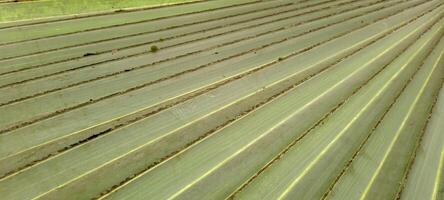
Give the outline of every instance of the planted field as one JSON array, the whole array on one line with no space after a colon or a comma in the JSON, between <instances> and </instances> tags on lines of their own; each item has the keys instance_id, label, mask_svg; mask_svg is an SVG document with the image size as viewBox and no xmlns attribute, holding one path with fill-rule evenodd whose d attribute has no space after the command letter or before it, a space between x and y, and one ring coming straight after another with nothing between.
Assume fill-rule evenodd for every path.
<instances>
[{"instance_id":1,"label":"planted field","mask_svg":"<svg viewBox=\"0 0 444 200\"><path fill-rule=\"evenodd\" d=\"M315 199L444 199L444 88L444 2L439 0L209 0L161 7L78 17L58 17L0 24L0 160L0 196L7 199Z\"/></svg>"}]
</instances>

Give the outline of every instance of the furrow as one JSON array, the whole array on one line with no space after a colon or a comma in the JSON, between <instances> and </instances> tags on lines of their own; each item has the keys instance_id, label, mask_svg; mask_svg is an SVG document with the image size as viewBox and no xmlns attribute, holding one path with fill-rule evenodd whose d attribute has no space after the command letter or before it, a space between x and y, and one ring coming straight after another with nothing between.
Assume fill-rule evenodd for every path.
<instances>
[{"instance_id":1,"label":"furrow","mask_svg":"<svg viewBox=\"0 0 444 200\"><path fill-rule=\"evenodd\" d=\"M396 41L400 54L395 56L385 48L381 48L380 56L390 60L386 68L326 119L322 125L316 127L301 140L277 157L275 162L271 164L236 195L235 198L246 199L320 199L331 182L347 162L353 152L366 137L369 132L378 122L391 106L393 101L398 97L409 80L416 72L418 63L427 51L424 42L429 46L434 44L424 38L410 46L422 33L429 26L437 21L435 16L435 20L429 19L428 23L419 23L423 27L417 27L416 31L408 33L407 37L393 37L391 42ZM440 38L442 34L442 22L435 24L434 30L425 34L434 36L435 40ZM418 60L409 59L413 55L418 54L417 50L422 47L422 51ZM366 51L362 56L372 58L371 53ZM409 37L410 42L404 41ZM441 30L438 34L436 29Z\"/></svg>"},{"instance_id":2,"label":"furrow","mask_svg":"<svg viewBox=\"0 0 444 200\"><path fill-rule=\"evenodd\" d=\"M410 174L411 170L412 170L413 164L415 161L421 144L423 140L424 135L430 121L433 110L435 108L437 101L439 97L439 94L434 97L429 114L426 118L426 124L422 129L419 138L416 142L415 146L414 147L414 151L410 157L410 158L407 165L407 170L405 170L405 172L401 182L396 197L397 200L401 199L401 195L406 185L407 179ZM432 198L430 199L436 198L441 194L437 193L439 192L439 181L441 173L439 171L437 175L439 178L438 180L433 187L434 193L432 193ZM443 83L444 83L444 78L443 78L441 83ZM441 162L440 158L438 161ZM442 84L440 88L442 89Z\"/></svg>"},{"instance_id":3,"label":"furrow","mask_svg":"<svg viewBox=\"0 0 444 200\"><path fill-rule=\"evenodd\" d=\"M46 66L47 65L65 62L78 58L86 57L84 55L89 52L96 57L101 54L112 52L121 51L132 47L136 47L140 45L147 45L153 43L185 36L225 27L248 21L250 16L252 16L251 20L254 20L256 15L258 15L258 19L262 18L267 18L268 15L260 16L261 12L265 14L273 10L291 7L287 5L280 5L276 7L269 7L262 10L258 10L248 11L234 16L211 19L206 22L195 22L193 25L181 26L164 30L155 31L158 35L162 35L162 37L155 36L152 32L135 34L115 39L104 40L100 42L94 42L90 44L82 44L74 47L64 48L57 50L51 50L47 52L34 54L12 59L7 59L0 61L0 63L8 66L8 69L2 69L1 75L3 75ZM247 20L237 22L238 18L243 18L244 16ZM283 12L291 12L292 9L288 10L283 10ZM124 57L121 55L115 55L117 56ZM272 16L275 14L271 14L268 16Z\"/></svg>"},{"instance_id":4,"label":"furrow","mask_svg":"<svg viewBox=\"0 0 444 200\"><path fill-rule=\"evenodd\" d=\"M187 17L194 14L205 13L205 12L240 6L247 6L253 4L265 2L264 1L250 0L212 0L210 1L205 1L193 4L187 4L178 6L166 7L157 9L143 10L138 12L120 13L113 16L101 16L77 19L66 20L62 21L11 28L1 29L0 32L0 46L15 44L19 44L25 42L31 42L38 39L68 35L102 29L105 28L121 27L122 26L154 21L176 17Z\"/></svg>"},{"instance_id":5,"label":"furrow","mask_svg":"<svg viewBox=\"0 0 444 200\"><path fill-rule=\"evenodd\" d=\"M444 195L444 144L441 140L441 110L444 82L444 2L439 0L197 0L193 2L147 8L148 6L91 13L0 23L0 107L0 196L5 199L286 199L441 199Z\"/></svg>"},{"instance_id":6,"label":"furrow","mask_svg":"<svg viewBox=\"0 0 444 200\"><path fill-rule=\"evenodd\" d=\"M295 9L286 10L280 9L275 9L280 12L257 18L249 18L252 16L258 15L265 11L249 14L242 17L247 19L229 24L224 24L234 20L238 20L239 17L234 17L231 20L226 18L222 19L216 23L215 22L199 23L195 25L187 26L170 30L161 31L156 34L141 35L97 43L55 51L55 55L47 53L34 56L30 56L17 60L18 59L7 60L0 63L9 66L2 75L6 82L1 81L1 85L9 84L34 77L42 77L61 73L79 68L116 60L133 56L149 53L149 45L156 45L160 48L164 49L173 47L196 41L226 34L272 23L298 16L304 13L297 12L303 4L297 4ZM60 60L51 64L36 65L32 63L48 62L51 63L51 60ZM84 58L85 52L93 52L93 55ZM14 72L16 77L8 77L3 76ZM79 60L87 60L87 62L81 62L77 59L73 62L74 58L82 58ZM15 73L26 71L25 74ZM63 60L66 56L70 60ZM288 5L285 9L292 8ZM203 26L205 30L201 30ZM305 7L311 7L310 5Z\"/></svg>"},{"instance_id":7,"label":"furrow","mask_svg":"<svg viewBox=\"0 0 444 200\"><path fill-rule=\"evenodd\" d=\"M322 199L325 199L330 193L332 189L339 180L343 175L349 168L355 159L360 153L370 137L382 121L390 109L389 109L371 131L371 135L370 133L367 138L361 144L357 151L354 154L350 160L339 175L331 185L330 187L325 194L324 194ZM417 69L418 70L422 67L424 66L427 57L431 54L433 49L437 44L439 42L439 38L434 38L434 40L429 40L434 42L435 44L431 47L427 47L429 48L427 54L422 56L424 59L420 65ZM399 94L399 95L393 103L397 102L399 97L402 93ZM403 93L408 84L406 85L405 85L402 91ZM418 59L417 57L413 56L410 57L413 58ZM410 79L408 83L410 83L412 79ZM416 52L420 54L420 51ZM393 106L391 104L390 108ZM416 71L415 74L417 73Z\"/></svg>"},{"instance_id":8,"label":"furrow","mask_svg":"<svg viewBox=\"0 0 444 200\"><path fill-rule=\"evenodd\" d=\"M58 16L45 17L39 18L35 18L26 20L22 20L3 22L0 23L0 30L2 29L13 28L17 28L21 26L26 26L52 22L63 21L73 19L85 18L104 15L108 15L119 14L119 12L135 12L150 9L158 9L163 7L172 6L177 6L196 3L201 2L208 1L212 1L210 0L194 0L196 1L162 5L151 7L138 7L132 8L118 9L110 11L105 11L92 13L78 14Z\"/></svg>"},{"instance_id":9,"label":"furrow","mask_svg":"<svg viewBox=\"0 0 444 200\"><path fill-rule=\"evenodd\" d=\"M27 160L20 159L15 160L21 156L16 157L12 156L6 159L4 163L2 173L4 173L14 169L18 166L22 166L29 163L28 159L37 160L47 157L48 153L62 149L67 145L76 143L90 136L104 131L115 125L124 123L132 118L154 111L167 105L178 102L199 92L205 91L208 86L192 91L185 95L178 93L166 94L164 102L159 102L159 99L152 92L159 91L169 91L164 86L151 88L146 91L140 91L132 95L124 96L100 103L90 108L81 109L71 113L67 113L55 118L49 119L28 127L11 132L0 137L2 141L10 141L4 143L13 145L3 145L2 155L7 155L27 148L32 147L27 145L35 145L61 136L66 135L63 143L55 142L47 142L50 144L39 147L47 150L40 152L35 149L22 152L30 155ZM368 27L368 28L353 32L355 45L361 45L368 40L390 32L390 29L386 30L386 24L399 23L406 18L405 13L409 13L409 11L397 15L388 19L384 22L379 22ZM196 83L201 84L202 79L201 74L209 73L204 71L193 76L182 78L183 82L173 80L164 84L165 86L176 82L179 86L188 85L185 91L189 89L197 86ZM109 110L112 114L102 111L107 110L102 106L109 106L115 108L122 107L114 104L121 102L126 104L132 101L133 111L129 111L125 109ZM209 74L220 74L202 84L212 83L209 87L216 85L225 84L224 80L220 84L215 84L211 81L219 77L224 74L229 77L234 75L229 75L219 70ZM25 140L20 143L10 143L17 140L11 138L17 137L22 138L28 135L34 140ZM267 55L271 52L275 52L279 55L285 55L280 52L276 52L276 49L269 49L263 53L259 50L257 55ZM95 114L100 113L102 117L87 118L87 113ZM252 64L257 60L254 53L246 64ZM56 124L70 124L70 127L49 125L53 123ZM346 44L349 44L349 38L345 39L343 37L339 41L347 41ZM253 71L256 71L265 67L270 64L265 64ZM147 107L147 103L151 101L157 103ZM347 52L359 47L356 46L351 49L342 49ZM183 81L197 81L191 85ZM104 117L109 118L101 122L97 120ZM36 131L39 132L39 137L32 136ZM331 54L337 51L344 52L334 48ZM74 124L68 122L73 120L77 122ZM151 96L151 100L147 99L146 95ZM179 95L173 99L171 95ZM308 48L300 52L311 50ZM175 88L175 84L168 87ZM274 60L279 60L275 55ZM238 76L243 76L241 72ZM184 91L182 88L178 92ZM289 46L295 46L290 43ZM155 89L151 92L146 92ZM240 64L237 60L236 63Z\"/></svg>"},{"instance_id":10,"label":"furrow","mask_svg":"<svg viewBox=\"0 0 444 200\"><path fill-rule=\"evenodd\" d=\"M8 161L10 162L5 162L8 163L14 163L12 162ZM305 51L309 49L304 49L306 50L302 50ZM94 137L93 135L92 137Z\"/></svg>"},{"instance_id":11,"label":"furrow","mask_svg":"<svg viewBox=\"0 0 444 200\"><path fill-rule=\"evenodd\" d=\"M268 71L262 72L262 75L256 75L252 77L251 77L247 80L245 80L240 83L236 83L236 85L242 86L249 82L252 82L252 80L257 81L253 84L257 86L258 77L267 77L264 75L269 74L274 74L282 76L289 76L288 70L290 69L294 69L294 65L286 65L287 71L281 71L286 68L280 67L282 68L269 68L274 70L272 71ZM291 77L284 80L280 79L282 78L277 78L273 80L279 80L278 82L282 84L273 83L269 88L279 87L280 88L281 88L295 81L288 82L288 79L293 80L291 79L296 79L296 80L300 79L305 76L301 74L298 74L302 72L299 72ZM327 57L327 59L321 62L319 62L318 57L314 57L310 60L316 64L317 68L328 63L333 62L332 58ZM111 137L122 136L129 137L128 133L117 135L117 133L112 133L114 134L107 137L107 138ZM225 90L232 90L230 89L237 86L224 86ZM260 89L257 92L264 90L267 90L268 93L270 89L264 89L259 85L257 89ZM46 162L50 162L61 157L66 154L62 154L64 155L58 156L50 160ZM255 92L253 97L252 96L253 100L257 101L258 96ZM91 146L91 142L82 146L79 146L79 148ZM74 152L78 152L77 149L73 149L72 151L65 152L68 154ZM206 98L208 98L208 95L212 98L209 98L214 101L215 97L210 95L212 94L207 94ZM196 100L195 103L199 103L201 106L203 101L201 100ZM98 138L103 140L95 140L96 143L100 143L98 142L103 141L106 139L100 138ZM285 62L285 58L282 58L279 63L281 63ZM128 131L129 127L125 129L121 129L120 131ZM311 53L314 55L318 55L318 51ZM168 115L169 116L165 116L169 119L175 119ZM45 165L45 163L38 165L35 166L37 167L41 167L41 165ZM144 120L152 123L152 119L151 117L150 120ZM251 101L250 103L241 103L247 105L251 105ZM330 55L332 54L326 52L325 55ZM230 108L234 110L238 110L238 108ZM139 137L138 139L134 141L141 141ZM333 46L331 45L337 45L332 43L329 47ZM300 67L305 66L303 63ZM33 168L31 168L27 170L33 170ZM221 117L218 117L214 119L218 119ZM196 131L194 127L192 130ZM181 132L182 132L187 130L181 130ZM303 60L306 60L305 56ZM225 105L225 103L223 104L219 104L221 105ZM273 87L272 87L273 85L277 85ZM210 105L214 105L212 104L207 104ZM28 173L26 172L21 172L24 173ZM271 80L267 80L267 82L269 81ZM278 95L280 92L279 90ZM8 179L7 177L5 180ZM332 51L331 49L330 52ZM220 98L215 98L218 99ZM235 103L238 104L240 103ZM92 145L95 146L97 145ZM121 163L123 162L118 162ZM68 189L71 190L73 189ZM84 194L86 193L81 193ZM47 195L49 194L44 194Z\"/></svg>"},{"instance_id":12,"label":"furrow","mask_svg":"<svg viewBox=\"0 0 444 200\"><path fill-rule=\"evenodd\" d=\"M308 130L299 138L294 141L289 145L280 153L272 160L268 163L260 170L240 187L227 198L230 199L234 199L234 197L246 187L258 176L262 173L269 167L279 160L280 159L295 145L307 134L311 131L316 128L320 125L323 125L325 122L323 118L320 122ZM351 163L351 162L362 148L363 144L365 144L368 139L370 136L369 134L364 140L359 147L357 152L353 155L353 157L341 173L335 180L334 182L337 182L338 178L342 175ZM380 119L376 124L372 130L371 132L373 132L375 128L376 127L377 127L384 117L387 114L388 110L386 110ZM334 113L334 111L342 106L343 102L341 104L325 117L326 118L327 118ZM364 84L349 97L350 98L356 95L356 94L361 88L365 86L365 84ZM401 94L404 90L407 85L407 83L401 90L401 91L395 99L398 99ZM331 189L333 187L330 187L326 193L322 198L323 200L325 197ZM422 48L417 45L413 47L410 47L410 51L411 50L415 48ZM392 107L394 102L388 107L390 108ZM430 49L428 53L432 53ZM419 68L415 69L419 71ZM410 79L408 82L412 81ZM348 101L347 99L345 102ZM428 33L431 34L433 33ZM425 36L420 36L423 37Z\"/></svg>"},{"instance_id":13,"label":"furrow","mask_svg":"<svg viewBox=\"0 0 444 200\"><path fill-rule=\"evenodd\" d=\"M279 13L274 13L268 16L263 16L256 19L249 19L231 24L224 25L225 22L230 22L225 18L221 21L202 24L197 24L197 27L192 26L188 26L178 29L162 31L154 35L142 35L134 37L114 40L102 44L98 43L94 43L83 47L75 47L74 52L69 49L53 52L64 57L71 57L72 54L76 55L68 60L45 65L32 66L28 61L18 66L16 65L21 63L15 59L0 63L10 67L11 71L4 72L0 84L2 88L14 84L60 74L74 70L95 65L118 60L123 58L127 58L151 53L149 47L157 43L157 47L163 49L174 47L201 40L232 33L268 24L277 22L299 16L303 14L309 14L306 12L297 12L300 8L301 4L297 4L295 9L296 14L278 9ZM27 57L33 62L39 62L43 60L53 59L54 55L37 55L38 59L33 56ZM85 52L92 52L93 55L85 57ZM204 27L209 29L200 30ZM86 61L78 62L85 59ZM242 16L248 18L250 16ZM104 48L107 51L103 52ZM259 13L252 13L255 15ZM54 56L57 58L61 56ZM136 43L133 45L129 44ZM217 27L211 28L213 26Z\"/></svg>"},{"instance_id":14,"label":"furrow","mask_svg":"<svg viewBox=\"0 0 444 200\"><path fill-rule=\"evenodd\" d=\"M443 174L444 168L444 140L442 132L444 107L444 90L442 87L437 101L426 129L422 140L416 154L417 154L405 184L405 187L400 195L400 199L430 199L437 200L444 197L443 190L444 192L444 178Z\"/></svg>"},{"instance_id":15,"label":"furrow","mask_svg":"<svg viewBox=\"0 0 444 200\"><path fill-rule=\"evenodd\" d=\"M402 185L402 181L409 167L409 162L414 154L416 145L421 136L422 131L427 121L429 113L433 104L433 100L441 87L444 73L442 65L444 59L442 59L443 54L444 40L441 39L438 45L428 57L424 65L418 72L399 99L389 111L386 116L369 139L361 151L354 160L344 174L335 185L327 197L327 199L342 199L346 198L365 199L395 199Z\"/></svg>"},{"instance_id":16,"label":"furrow","mask_svg":"<svg viewBox=\"0 0 444 200\"><path fill-rule=\"evenodd\" d=\"M372 67L356 69L355 64L342 65L348 59L361 60L363 59L355 55L342 62L338 63L337 67L330 68L318 75L296 87L284 95L266 104L199 142L189 147L181 153L150 169L102 198L140 198L149 197L158 199L189 198L222 198L231 192L253 172L257 171L256 167L265 161L271 156L275 155L288 140L300 134L294 133L308 128L326 114L349 95L375 73L379 71L376 61ZM412 30L423 21L420 21L407 26ZM394 39L405 33L403 28L404 32L398 33L389 38ZM276 141L276 135L281 139ZM184 170L188 173L179 173ZM313 109L318 109L314 113Z\"/></svg>"},{"instance_id":17,"label":"furrow","mask_svg":"<svg viewBox=\"0 0 444 200\"><path fill-rule=\"evenodd\" d=\"M210 134L215 131L210 129L210 132L205 132L207 130L213 126L206 127L203 131L196 130L196 127L198 122L194 122L195 126L191 126L189 122L185 127L176 129L170 133L161 136L157 139L153 139L153 141L149 142L141 147L139 147L137 151L131 152L122 156L117 160L116 159L112 160L104 166L90 171L86 174L79 177L67 183L62 186L42 195L41 197L46 198L51 198L51 196L71 196L76 194L79 188L78 187L87 181L95 179L100 176L114 170L118 167L124 167L120 165L124 163L130 162L128 159L135 163L134 156L140 158L144 158L149 155L153 156L152 154L154 149L158 150L161 149L172 149L169 151L173 151L173 156L176 151L179 151L175 148L181 149L174 145L164 146L166 144L178 143L179 139L181 144L186 143L184 140L188 141L189 134L186 138L183 138L183 134L192 130L196 136L197 140L204 138L201 133L205 131L204 137L205 136ZM268 69L271 71L262 71L257 74L251 75L252 77L245 76L242 80L242 82L236 82L232 83L240 86L230 85L222 86L225 90L229 91L233 88L243 88L239 85L248 85L251 87L248 83L254 80L255 88L260 89L246 98L229 104L230 108L233 104L238 106L239 104L253 106L249 108L248 112L249 111L268 101L268 100L258 105L254 105L257 103L252 103L248 101L248 103L242 103L240 102L253 98L255 102L263 98L258 97L258 93L266 93L263 91L269 90L273 87L257 85L258 81L258 77L266 77L265 74L280 74L280 76L285 76L290 78L280 79L273 79L278 81L277 83L273 83L274 87L275 87L284 88L293 83L293 81L288 81L296 78L296 80L301 79L301 74L298 73L294 75L290 76L287 70L282 66L281 68L274 68ZM120 130L115 130L115 132L96 140L91 143L80 146L78 147L84 149L91 146L109 146L109 143L115 140L111 139L110 138L123 136L123 134L115 135L120 132L125 132L124 136L128 138L128 137L132 138L128 132L133 132L131 127L138 126L143 126L141 125L130 125L130 127L126 127ZM218 116L214 113L212 113L214 121L209 119L209 115L196 121L200 121L199 124L204 120L206 125L216 123L220 123L215 119L227 118L226 114L223 114L226 116ZM148 127L151 124L157 124L153 121L157 121L154 116L137 123L144 123L143 128L139 127L137 133L141 130L149 130L153 129ZM111 179L118 179L112 182L118 182L118 180L123 180L127 177L131 177L135 173L133 169L130 172L128 165L126 165L126 169L128 172L117 177L117 175ZM229 119L228 123L241 116L246 114L247 112L240 110L237 106L230 109L235 109L237 114L241 114L240 116L235 114L232 116L237 116L233 118L228 118ZM59 157L64 157L65 159L72 156L71 154L77 154L81 150L74 149L61 156L53 159L62 159ZM135 169L139 168L143 168L147 165L150 167L156 163L161 162L159 161L155 162L150 165L153 161L149 159L148 164L142 164L148 161L137 161L142 166L138 167L134 167ZM208 98L209 95L213 99L223 99L221 98L217 98L217 95L210 94L206 94L204 98ZM206 101L199 99L194 100L197 103L207 105ZM188 113L187 111L176 107L175 106L174 110L180 110L181 113ZM273 95L270 99L283 92L278 90L277 94L272 93ZM146 141L138 137L134 140L139 142ZM167 153L162 153L162 155L158 156L162 160L167 158L161 158ZM327 62L325 61L321 62L317 61L316 65ZM174 117L168 116L168 118L176 120ZM291 87L283 90L285 91L295 86L289 86ZM57 161L50 160L49 162L57 162ZM195 109L193 106L188 109ZM193 143L192 141L190 144L185 145L185 147ZM280 84L284 84L285 86L280 86ZM82 195L84 195L85 193L84 189ZM140 155L142 152L145 156ZM229 108L224 108L225 111ZM174 124L174 122L170 122L172 123L167 124ZM227 105L226 104L219 104L221 105ZM285 62L282 59L281 62ZM46 165L44 162L42 165ZM65 177L67 175L62 175ZM288 69L290 66L287 66ZM293 68L295 66L291 66Z\"/></svg>"},{"instance_id":18,"label":"furrow","mask_svg":"<svg viewBox=\"0 0 444 200\"><path fill-rule=\"evenodd\" d=\"M162 58L162 56L152 55L155 62L141 65L138 63L144 63L147 58L141 56L136 58L115 63L112 66L104 64L79 71L75 71L68 74L65 73L57 76L28 83L0 89L0 93L9 94L0 98L0 107L10 104L45 95L73 87L107 78L113 78L112 76L125 74L130 77L132 70L152 70L152 68L144 69L163 62L172 61L178 63L182 63L193 58L192 56L201 56L208 55L208 51L223 47L220 52L216 51L215 53L220 55L212 55L214 62L243 55L249 52L258 50L273 45L284 42L286 40L302 36L313 31L319 31L322 29L356 17L356 13L351 13L353 16L339 16L338 21L329 21L324 24L317 24L317 18L307 21L300 22L295 26L290 29L284 29L280 28L275 31L270 31L265 27L259 27L267 31L259 33L254 29L248 31L249 33L242 32L235 35L228 35L218 38L217 41L202 41L201 44L205 45L222 42L222 44L203 49L174 56L176 52L182 50L186 51L196 46L196 42L178 49L172 49L172 53L163 51L167 58ZM243 46L248 46L254 50L249 49L239 52L234 52L230 54L224 54L224 49L230 48L233 49L240 49L244 50L246 48L236 48L232 45ZM301 29L299 28L306 23L307 28ZM128 65L140 65L128 69ZM359 13L360 10L350 9ZM182 68L183 72L188 68ZM359 25L366 25L363 22ZM180 70L175 73L181 73ZM314 23L316 25L310 26Z\"/></svg>"},{"instance_id":19,"label":"furrow","mask_svg":"<svg viewBox=\"0 0 444 200\"><path fill-rule=\"evenodd\" d=\"M126 76L141 77L145 82L147 78L139 71L134 71L130 73L126 73L116 77L112 77L98 81L95 81L94 84L84 84L78 87L74 87L63 90L58 93L53 93L32 99L27 99L30 101L23 101L4 106L1 111L13 114L14 118L8 118L2 119L4 126L6 122L12 120L16 121L16 124L23 124L21 125L13 125L3 130L3 132L21 127L62 113L77 108L119 95L125 94L132 91L141 89L160 81L164 81L164 79L159 79L153 82L149 82L135 87L127 87L128 83L132 86L133 82L119 82L125 84L114 85L110 85L109 81L114 81L127 79ZM386 14L391 10L384 10L380 13L376 12L349 20L345 21L344 23L336 22L335 26L323 25L321 23L328 23L328 20L319 22L322 25L313 32L302 32L304 26L298 27L301 34L288 38L278 40L274 39L275 41L258 48L256 49L269 49L272 47L279 48L283 45L291 48L286 50L289 51L295 47L291 47L289 41L298 41L308 37L312 38L316 35L321 38L328 38L330 35L322 34L321 33L320 29L328 29L321 32L331 32L332 36L337 35L346 34L348 29L356 28L357 29L362 28L372 21L368 19L369 16ZM253 49L248 50L250 47L241 42L236 44L238 46L235 50L237 51L243 48L247 50L243 53L224 58L221 56L226 56L226 53L230 53L230 51L214 55L216 50L205 52L208 54L218 58L219 55L222 59L218 61L193 68L174 74L176 70L172 69L173 73L165 79L169 79L183 74L189 72L201 71L207 67L216 64L225 64L221 61L230 61L234 62L238 59L254 55L259 50ZM64 97L63 106L61 101L52 102L50 106L53 107L52 109L48 107L44 108L44 112L49 112L55 108L62 109L64 110L54 110L53 113L42 115L44 113L38 114L43 108L38 106L33 108L37 110L28 112L25 117L29 119L28 122L19 122L21 117L20 106L26 104L28 108L34 106L29 106L32 104L38 105L43 100L47 105L51 99L55 100L60 97ZM157 65L157 68L147 68L147 73L160 73L155 71L157 69L164 68L163 64L167 65L170 64L176 67L186 64L183 60L175 60L176 62L180 62L180 65L176 65L173 63L164 63ZM91 97L91 86L97 87L101 86L101 90L95 91L94 95L97 96L101 93L106 95L98 98ZM257 38L263 42L270 42L269 40L274 38L276 35L268 35L269 38L265 37ZM116 93L116 92L109 94L109 90L117 90L113 87L119 87L125 90ZM302 41L295 44L302 45L305 43L312 44L316 42L316 40L312 40L308 41ZM431 2L410 10L413 13L415 9L419 9L435 3ZM196 58L191 58L188 62L196 63ZM81 96L77 95L73 91L81 92ZM293 33L296 31L290 29L286 31ZM208 57L201 57L207 62L208 62ZM54 95L58 97L56 99L50 98ZM226 49L230 50L231 46L227 46ZM309 27L313 24L304 24ZM108 87L108 89L104 90L103 86ZM249 45L257 45L255 42ZM279 52L273 52L275 56ZM286 54L281 52L281 56ZM271 59L263 57L262 59ZM74 106L67 107L71 104ZM87 91L81 89L85 88ZM62 95L59 93L63 91ZM69 103L70 100L73 103ZM364 21L368 23L363 23ZM82 103L82 98L84 99Z\"/></svg>"},{"instance_id":20,"label":"furrow","mask_svg":"<svg viewBox=\"0 0 444 200\"><path fill-rule=\"evenodd\" d=\"M282 7L283 6L290 6L293 4L286 2L271 1L269 2L263 2L258 5L248 5L248 7L243 6L219 10L196 14L185 17L181 16L181 17L170 18L162 20L152 21L124 26L101 29L73 34L40 39L35 41L25 42L15 44L0 46L0 50L7 51L11 49L16 49L16 51L8 53L14 57L11 57L7 55L2 56L3 59L8 59L19 58L23 56L33 55L75 47L102 42L110 41L114 39L122 39L133 36L136 36L149 33L154 34L158 32L177 28L181 28L202 23L209 22L227 17L233 17L240 16L244 13L251 13L255 11L265 11L269 9ZM27 49L21 49L19 48L27 47Z\"/></svg>"},{"instance_id":21,"label":"furrow","mask_svg":"<svg viewBox=\"0 0 444 200\"><path fill-rule=\"evenodd\" d=\"M93 169L84 174L71 180L66 183L43 194L37 198L51 198L51 196L61 196L81 198L86 198L85 195L92 197L124 180L124 181L132 176L138 168L146 168L145 164L150 168L165 159L176 154L181 148L175 146L188 146L204 138L230 123L236 119L250 112L294 87L311 71L316 69L301 69L290 77L284 80L277 79L267 80L261 80L261 84L258 85L258 78L265 78L265 71L258 74L253 73L234 82L211 91L202 96L190 100L145 119L138 120L144 120L117 130L113 128L113 132L90 143L81 145L77 148L58 156L27 170L36 170L33 168L41 168L41 165L53 165L60 162L73 154L85 154L92 145L102 148L122 136L129 137L134 136L135 138L128 142L143 144L139 150L135 152L126 152L127 147L118 151L122 155L105 163L102 158L98 163L104 165ZM127 175L121 175L111 178L112 182L103 184L102 189L92 188L86 193L78 193L73 191L78 191L78 187L86 181L85 179L90 180L121 167L129 158L134 163L134 155L141 159L143 154L152 158L142 160L139 167L136 166L126 167ZM153 137L146 138L138 136L144 130L156 128L156 122L169 119L170 123L167 127L163 127L158 131L164 134ZM181 114L191 111L197 107L198 105L203 112L186 121L178 120ZM233 87L242 88L234 98L218 98L231 91ZM152 154L162 148L162 153ZM192 135L183 135L192 130ZM150 141L144 144L139 141ZM317 64L317 68L323 65ZM120 146L123 148L128 144ZM325 68L315 73L325 70ZM255 81L254 86L251 81ZM201 127L204 123L206 127ZM285 75L282 72L280 76ZM294 81L300 81L295 84Z\"/></svg>"}]
</instances>

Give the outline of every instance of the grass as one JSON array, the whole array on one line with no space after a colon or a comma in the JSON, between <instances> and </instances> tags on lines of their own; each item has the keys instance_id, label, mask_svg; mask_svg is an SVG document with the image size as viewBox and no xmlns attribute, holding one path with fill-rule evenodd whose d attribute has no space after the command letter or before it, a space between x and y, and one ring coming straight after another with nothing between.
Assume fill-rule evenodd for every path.
<instances>
[{"instance_id":1,"label":"grass","mask_svg":"<svg viewBox=\"0 0 444 200\"><path fill-rule=\"evenodd\" d=\"M155 6L160 5L196 1L194 0L134 0L130 1L112 0L97 0L93 1L87 0L38 0L36 1L13 2L0 4L0 23L3 22L13 21L47 17L65 15L80 14L113 10L136 7Z\"/></svg>"},{"instance_id":2,"label":"grass","mask_svg":"<svg viewBox=\"0 0 444 200\"><path fill-rule=\"evenodd\" d=\"M156 46L154 45L150 47L150 51L153 52L153 53L158 51L160 49Z\"/></svg>"}]
</instances>

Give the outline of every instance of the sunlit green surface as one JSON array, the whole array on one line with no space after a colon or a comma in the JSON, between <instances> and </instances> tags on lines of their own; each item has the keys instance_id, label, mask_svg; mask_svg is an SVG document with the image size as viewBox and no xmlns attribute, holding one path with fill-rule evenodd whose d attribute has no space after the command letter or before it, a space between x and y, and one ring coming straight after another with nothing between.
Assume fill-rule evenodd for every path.
<instances>
[{"instance_id":1,"label":"sunlit green surface","mask_svg":"<svg viewBox=\"0 0 444 200\"><path fill-rule=\"evenodd\" d=\"M444 91L437 97L444 80L444 0L205 0L200 2L127 12L120 12L83 17L72 15L4 23L0 23L0 83L0 94L0 196L5 199L230 199L319 199L328 200L441 199L444 189L444 154L443 123Z\"/></svg>"},{"instance_id":2,"label":"sunlit green surface","mask_svg":"<svg viewBox=\"0 0 444 200\"><path fill-rule=\"evenodd\" d=\"M130 1L112 0L94 0L96 1L84 0L37 0L39 1L21 2L16 2L0 4L0 22L12 21L28 19L34 18L38 18L62 15L66 15L96 12L118 9L145 6L152 6L176 3L196 1L197 0L134 0Z\"/></svg>"}]
</instances>

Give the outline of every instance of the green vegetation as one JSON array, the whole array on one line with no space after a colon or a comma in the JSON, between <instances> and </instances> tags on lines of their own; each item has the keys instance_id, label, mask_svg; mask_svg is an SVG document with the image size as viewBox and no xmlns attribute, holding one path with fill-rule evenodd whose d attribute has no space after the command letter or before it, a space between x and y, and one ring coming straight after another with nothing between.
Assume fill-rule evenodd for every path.
<instances>
[{"instance_id":1,"label":"green vegetation","mask_svg":"<svg viewBox=\"0 0 444 200\"><path fill-rule=\"evenodd\" d=\"M152 52L156 52L160 49L155 45L154 45L150 47L150 51Z\"/></svg>"},{"instance_id":2,"label":"green vegetation","mask_svg":"<svg viewBox=\"0 0 444 200\"><path fill-rule=\"evenodd\" d=\"M176 3L196 1L197 0L148 0L150 1L142 0L125 1L117 0L98 0L94 1L84 0L44 0L46 1L36 0L38 1L15 2L0 4L0 22L12 21L55 16L62 15L80 14L113 10L119 11L119 9L148 6L153 6Z\"/></svg>"}]
</instances>

